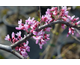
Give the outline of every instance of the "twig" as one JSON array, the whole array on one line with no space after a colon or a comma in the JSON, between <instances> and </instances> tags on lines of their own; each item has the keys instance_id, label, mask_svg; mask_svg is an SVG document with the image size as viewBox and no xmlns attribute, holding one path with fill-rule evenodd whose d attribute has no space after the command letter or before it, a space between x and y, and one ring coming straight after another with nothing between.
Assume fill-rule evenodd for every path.
<instances>
[{"instance_id":1,"label":"twig","mask_svg":"<svg viewBox=\"0 0 80 65\"><path fill-rule=\"evenodd\" d=\"M80 35L80 31L76 29L75 29L79 35Z\"/></svg>"},{"instance_id":2,"label":"twig","mask_svg":"<svg viewBox=\"0 0 80 65\"><path fill-rule=\"evenodd\" d=\"M76 37L72 35L71 35L73 38L79 42L80 42L80 40Z\"/></svg>"},{"instance_id":3,"label":"twig","mask_svg":"<svg viewBox=\"0 0 80 65\"><path fill-rule=\"evenodd\" d=\"M10 52L16 56L21 59L26 59L24 57L17 52L13 50Z\"/></svg>"}]
</instances>

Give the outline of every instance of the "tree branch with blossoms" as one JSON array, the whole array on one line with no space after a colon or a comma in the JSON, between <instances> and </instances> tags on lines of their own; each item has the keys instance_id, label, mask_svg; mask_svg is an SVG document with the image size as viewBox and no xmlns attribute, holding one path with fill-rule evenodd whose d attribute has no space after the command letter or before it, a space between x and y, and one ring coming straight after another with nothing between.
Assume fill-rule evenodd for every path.
<instances>
[{"instance_id":1,"label":"tree branch with blossoms","mask_svg":"<svg viewBox=\"0 0 80 65\"><path fill-rule=\"evenodd\" d=\"M50 23L46 25L39 26L39 28L34 31L40 32L39 31L48 27L51 27L56 24L64 24L68 26L68 27L72 27L77 29L80 30L80 27L78 26L76 26L64 21L58 20L59 21L55 21ZM31 33L29 34L17 42L11 45L12 48L14 48L20 44L24 42L34 35L35 34Z\"/></svg>"},{"instance_id":2,"label":"tree branch with blossoms","mask_svg":"<svg viewBox=\"0 0 80 65\"><path fill-rule=\"evenodd\" d=\"M51 35L49 34L44 33L46 32L50 32L52 26L54 26L56 24L61 24L61 26L64 30L67 25L69 28L69 30L67 36L69 36L69 34L75 35L74 34L74 28L78 29L79 31L80 29L80 27L77 25L80 24L79 18L75 18L75 16L69 16L68 14L67 7L62 7L62 8L59 12L57 7L52 7L51 9L47 9L46 14L42 16L40 21L36 21L33 17L31 20L30 16L26 21L25 19L25 23L22 23L22 19L21 18L19 22L18 20L18 27L15 28L18 30L24 30L28 33L27 36L25 34L24 37L21 37L21 31L20 31L16 33L12 32L11 39L9 35L6 36L5 39L6 40L10 41L12 44L9 46L3 46L5 45L2 46L1 44L0 49L2 49L8 51L12 53L18 57L23 59L24 57L27 58L28 57L28 53L26 52L30 52L30 47L27 45L29 44L28 39L32 37L33 38L36 40L36 45L37 43L40 47L41 50L42 48L42 46L47 43L48 40L50 40L49 36ZM14 54L12 50L15 48L15 50L19 52L19 55L16 51ZM43 25L40 24L43 23Z\"/></svg>"}]
</instances>

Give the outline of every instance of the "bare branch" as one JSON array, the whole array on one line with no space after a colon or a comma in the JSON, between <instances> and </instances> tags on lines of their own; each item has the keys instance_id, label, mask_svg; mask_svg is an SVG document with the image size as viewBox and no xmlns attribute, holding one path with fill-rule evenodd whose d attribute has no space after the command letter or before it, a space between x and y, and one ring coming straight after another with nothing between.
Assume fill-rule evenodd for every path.
<instances>
[{"instance_id":1,"label":"bare branch","mask_svg":"<svg viewBox=\"0 0 80 65\"><path fill-rule=\"evenodd\" d=\"M0 49L10 52L12 51L12 48L10 46L6 45L0 44Z\"/></svg>"},{"instance_id":2,"label":"bare branch","mask_svg":"<svg viewBox=\"0 0 80 65\"><path fill-rule=\"evenodd\" d=\"M22 59L24 59L24 57L17 52L13 50L12 50L11 46L0 44L0 49L4 50L13 54L19 58Z\"/></svg>"},{"instance_id":3,"label":"bare branch","mask_svg":"<svg viewBox=\"0 0 80 65\"><path fill-rule=\"evenodd\" d=\"M10 52L16 56L21 59L26 59L24 57L17 52L13 50Z\"/></svg>"}]
</instances>

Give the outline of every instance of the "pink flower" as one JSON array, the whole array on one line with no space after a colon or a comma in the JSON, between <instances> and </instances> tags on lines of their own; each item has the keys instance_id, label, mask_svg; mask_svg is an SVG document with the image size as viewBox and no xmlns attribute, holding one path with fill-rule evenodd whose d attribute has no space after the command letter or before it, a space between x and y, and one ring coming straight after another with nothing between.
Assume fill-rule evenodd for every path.
<instances>
[{"instance_id":1,"label":"pink flower","mask_svg":"<svg viewBox=\"0 0 80 65\"><path fill-rule=\"evenodd\" d=\"M28 46L29 42L27 40L25 44L24 42L23 45L20 45L19 50L21 55L27 58L28 56L27 52L30 52L30 47Z\"/></svg>"},{"instance_id":2,"label":"pink flower","mask_svg":"<svg viewBox=\"0 0 80 65\"><path fill-rule=\"evenodd\" d=\"M36 41L36 43L37 45L42 36L35 36L37 37L34 36L33 37Z\"/></svg>"},{"instance_id":3,"label":"pink flower","mask_svg":"<svg viewBox=\"0 0 80 65\"><path fill-rule=\"evenodd\" d=\"M66 6L62 6L61 13L62 16L67 15L68 15L67 7Z\"/></svg>"},{"instance_id":4,"label":"pink flower","mask_svg":"<svg viewBox=\"0 0 80 65\"><path fill-rule=\"evenodd\" d=\"M47 28L45 28L44 31L50 32L51 28L49 27Z\"/></svg>"},{"instance_id":5,"label":"pink flower","mask_svg":"<svg viewBox=\"0 0 80 65\"><path fill-rule=\"evenodd\" d=\"M46 14L50 14L51 13L51 9L47 9Z\"/></svg>"},{"instance_id":6,"label":"pink flower","mask_svg":"<svg viewBox=\"0 0 80 65\"><path fill-rule=\"evenodd\" d=\"M41 43L44 44L46 43L46 40L45 39L41 39Z\"/></svg>"},{"instance_id":7,"label":"pink flower","mask_svg":"<svg viewBox=\"0 0 80 65\"><path fill-rule=\"evenodd\" d=\"M61 24L61 26L64 30L66 25L65 24Z\"/></svg>"},{"instance_id":8,"label":"pink flower","mask_svg":"<svg viewBox=\"0 0 80 65\"><path fill-rule=\"evenodd\" d=\"M24 49L25 47L26 51L30 52L30 47L28 46L29 42L27 40L25 45L24 43Z\"/></svg>"},{"instance_id":9,"label":"pink flower","mask_svg":"<svg viewBox=\"0 0 80 65\"><path fill-rule=\"evenodd\" d=\"M67 16L71 21L72 22L79 20L79 17L75 18L74 19L75 15L71 16L73 17Z\"/></svg>"},{"instance_id":10,"label":"pink flower","mask_svg":"<svg viewBox=\"0 0 80 65\"><path fill-rule=\"evenodd\" d=\"M18 31L20 32L16 32L18 33L15 35L20 36L21 36L21 31Z\"/></svg>"},{"instance_id":11,"label":"pink flower","mask_svg":"<svg viewBox=\"0 0 80 65\"><path fill-rule=\"evenodd\" d=\"M42 30L36 34L39 36L43 36L44 33L46 33Z\"/></svg>"},{"instance_id":12,"label":"pink flower","mask_svg":"<svg viewBox=\"0 0 80 65\"><path fill-rule=\"evenodd\" d=\"M34 31L33 30L33 34L36 35L37 35L38 32Z\"/></svg>"},{"instance_id":13,"label":"pink flower","mask_svg":"<svg viewBox=\"0 0 80 65\"><path fill-rule=\"evenodd\" d=\"M49 22L52 21L51 15L47 14L48 15L42 16L41 21L45 22Z\"/></svg>"},{"instance_id":14,"label":"pink flower","mask_svg":"<svg viewBox=\"0 0 80 65\"><path fill-rule=\"evenodd\" d=\"M62 6L62 8L65 12L67 9L67 7L66 6Z\"/></svg>"},{"instance_id":15,"label":"pink flower","mask_svg":"<svg viewBox=\"0 0 80 65\"><path fill-rule=\"evenodd\" d=\"M43 44L41 42L39 43L40 49L42 49Z\"/></svg>"},{"instance_id":16,"label":"pink flower","mask_svg":"<svg viewBox=\"0 0 80 65\"><path fill-rule=\"evenodd\" d=\"M25 27L23 25L19 24L19 27L16 27L17 30L24 30Z\"/></svg>"},{"instance_id":17,"label":"pink flower","mask_svg":"<svg viewBox=\"0 0 80 65\"><path fill-rule=\"evenodd\" d=\"M21 31L20 31L18 33L17 31L16 37L17 35L20 40L21 38Z\"/></svg>"},{"instance_id":18,"label":"pink flower","mask_svg":"<svg viewBox=\"0 0 80 65\"><path fill-rule=\"evenodd\" d=\"M46 42L47 41L50 40L49 36L51 35L49 34L44 34L44 38Z\"/></svg>"},{"instance_id":19,"label":"pink flower","mask_svg":"<svg viewBox=\"0 0 80 65\"><path fill-rule=\"evenodd\" d=\"M31 25L35 23L34 18L33 16L32 20L30 16L27 21L26 19L26 22L30 25Z\"/></svg>"},{"instance_id":20,"label":"pink flower","mask_svg":"<svg viewBox=\"0 0 80 65\"><path fill-rule=\"evenodd\" d=\"M12 39L16 38L15 37L15 33L13 31L12 33Z\"/></svg>"},{"instance_id":21,"label":"pink flower","mask_svg":"<svg viewBox=\"0 0 80 65\"><path fill-rule=\"evenodd\" d=\"M48 18L44 16L42 16L41 20L45 22L49 21L48 20Z\"/></svg>"},{"instance_id":22,"label":"pink flower","mask_svg":"<svg viewBox=\"0 0 80 65\"><path fill-rule=\"evenodd\" d=\"M18 24L22 24L22 20L21 18L19 22L18 20Z\"/></svg>"},{"instance_id":23,"label":"pink flower","mask_svg":"<svg viewBox=\"0 0 80 65\"><path fill-rule=\"evenodd\" d=\"M55 9L55 7L53 7L52 6L51 11L54 11Z\"/></svg>"},{"instance_id":24,"label":"pink flower","mask_svg":"<svg viewBox=\"0 0 80 65\"><path fill-rule=\"evenodd\" d=\"M74 24L76 25L80 24L80 21L79 21Z\"/></svg>"},{"instance_id":25,"label":"pink flower","mask_svg":"<svg viewBox=\"0 0 80 65\"><path fill-rule=\"evenodd\" d=\"M74 20L72 19L76 16L74 15L70 18L70 20Z\"/></svg>"},{"instance_id":26,"label":"pink flower","mask_svg":"<svg viewBox=\"0 0 80 65\"><path fill-rule=\"evenodd\" d=\"M8 34L5 38L5 40L11 41L10 36Z\"/></svg>"},{"instance_id":27,"label":"pink flower","mask_svg":"<svg viewBox=\"0 0 80 65\"><path fill-rule=\"evenodd\" d=\"M65 17L62 17L63 20L67 22L69 22L71 21L67 18Z\"/></svg>"},{"instance_id":28,"label":"pink flower","mask_svg":"<svg viewBox=\"0 0 80 65\"><path fill-rule=\"evenodd\" d=\"M24 50L20 51L21 55L26 58L28 57L28 55L26 51L27 50L22 49Z\"/></svg>"},{"instance_id":29,"label":"pink flower","mask_svg":"<svg viewBox=\"0 0 80 65\"><path fill-rule=\"evenodd\" d=\"M26 24L24 24L25 29L29 29L30 27L30 25Z\"/></svg>"},{"instance_id":30,"label":"pink flower","mask_svg":"<svg viewBox=\"0 0 80 65\"><path fill-rule=\"evenodd\" d=\"M56 10L55 12L54 10L53 15L55 15L56 17L57 14Z\"/></svg>"},{"instance_id":31,"label":"pink flower","mask_svg":"<svg viewBox=\"0 0 80 65\"><path fill-rule=\"evenodd\" d=\"M40 24L38 21L37 22L32 25L31 24L31 29L34 30L38 27L38 24Z\"/></svg>"},{"instance_id":32,"label":"pink flower","mask_svg":"<svg viewBox=\"0 0 80 65\"><path fill-rule=\"evenodd\" d=\"M73 33L71 34L74 35L74 28L72 26L70 29L69 27L69 31L67 35L68 38L69 34Z\"/></svg>"}]
</instances>

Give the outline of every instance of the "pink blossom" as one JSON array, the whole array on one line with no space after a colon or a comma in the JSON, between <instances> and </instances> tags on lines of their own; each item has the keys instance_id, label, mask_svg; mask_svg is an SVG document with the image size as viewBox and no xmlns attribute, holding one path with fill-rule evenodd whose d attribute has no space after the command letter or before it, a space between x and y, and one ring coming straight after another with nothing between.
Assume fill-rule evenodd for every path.
<instances>
[{"instance_id":1,"label":"pink blossom","mask_svg":"<svg viewBox=\"0 0 80 65\"><path fill-rule=\"evenodd\" d=\"M55 7L53 7L52 6L51 11L54 11L55 9Z\"/></svg>"},{"instance_id":2,"label":"pink blossom","mask_svg":"<svg viewBox=\"0 0 80 65\"><path fill-rule=\"evenodd\" d=\"M42 37L45 32L42 30L37 33L38 37L40 34Z\"/></svg>"},{"instance_id":3,"label":"pink blossom","mask_svg":"<svg viewBox=\"0 0 80 65\"><path fill-rule=\"evenodd\" d=\"M42 16L41 20L45 22L49 21L48 20L48 18L44 16Z\"/></svg>"},{"instance_id":4,"label":"pink blossom","mask_svg":"<svg viewBox=\"0 0 80 65\"><path fill-rule=\"evenodd\" d=\"M41 42L39 43L40 49L42 49L43 44Z\"/></svg>"},{"instance_id":5,"label":"pink blossom","mask_svg":"<svg viewBox=\"0 0 80 65\"><path fill-rule=\"evenodd\" d=\"M18 20L18 24L22 24L22 20L21 18L19 22Z\"/></svg>"},{"instance_id":6,"label":"pink blossom","mask_svg":"<svg viewBox=\"0 0 80 65\"><path fill-rule=\"evenodd\" d=\"M71 21L67 18L65 17L64 17L62 17L63 20L67 22Z\"/></svg>"},{"instance_id":7,"label":"pink blossom","mask_svg":"<svg viewBox=\"0 0 80 65\"><path fill-rule=\"evenodd\" d=\"M15 37L15 33L13 31L12 33L12 39L16 38Z\"/></svg>"},{"instance_id":8,"label":"pink blossom","mask_svg":"<svg viewBox=\"0 0 80 65\"><path fill-rule=\"evenodd\" d=\"M61 26L64 30L66 25L65 24L61 24Z\"/></svg>"},{"instance_id":9,"label":"pink blossom","mask_svg":"<svg viewBox=\"0 0 80 65\"><path fill-rule=\"evenodd\" d=\"M56 10L55 12L54 10L53 15L55 15L56 17L57 14Z\"/></svg>"},{"instance_id":10,"label":"pink blossom","mask_svg":"<svg viewBox=\"0 0 80 65\"><path fill-rule=\"evenodd\" d=\"M21 52L20 52L23 57L27 58L28 56L27 52L23 49Z\"/></svg>"},{"instance_id":11,"label":"pink blossom","mask_svg":"<svg viewBox=\"0 0 80 65\"><path fill-rule=\"evenodd\" d=\"M38 27L38 24L40 24L38 21L37 22L32 25L31 24L31 29L34 30Z\"/></svg>"},{"instance_id":12,"label":"pink blossom","mask_svg":"<svg viewBox=\"0 0 80 65\"><path fill-rule=\"evenodd\" d=\"M46 40L45 39L41 39L41 43L44 44L46 43Z\"/></svg>"},{"instance_id":13,"label":"pink blossom","mask_svg":"<svg viewBox=\"0 0 80 65\"><path fill-rule=\"evenodd\" d=\"M51 15L47 14L48 15L42 16L41 20L44 22L48 22L52 21Z\"/></svg>"},{"instance_id":14,"label":"pink blossom","mask_svg":"<svg viewBox=\"0 0 80 65\"><path fill-rule=\"evenodd\" d=\"M37 45L42 36L35 36L37 37L34 36L33 37L36 41L36 43Z\"/></svg>"},{"instance_id":15,"label":"pink blossom","mask_svg":"<svg viewBox=\"0 0 80 65\"><path fill-rule=\"evenodd\" d=\"M30 25L31 25L35 23L34 18L33 16L32 20L30 16L27 21L26 19L26 22Z\"/></svg>"},{"instance_id":16,"label":"pink blossom","mask_svg":"<svg viewBox=\"0 0 80 65\"><path fill-rule=\"evenodd\" d=\"M5 38L5 40L11 41L10 36L8 34Z\"/></svg>"},{"instance_id":17,"label":"pink blossom","mask_svg":"<svg viewBox=\"0 0 80 65\"><path fill-rule=\"evenodd\" d=\"M20 26L15 28L18 30L24 30L24 25L23 27L20 23L19 25Z\"/></svg>"},{"instance_id":18,"label":"pink blossom","mask_svg":"<svg viewBox=\"0 0 80 65\"><path fill-rule=\"evenodd\" d=\"M80 24L80 21L79 21L74 24L76 25Z\"/></svg>"},{"instance_id":19,"label":"pink blossom","mask_svg":"<svg viewBox=\"0 0 80 65\"><path fill-rule=\"evenodd\" d=\"M33 34L36 35L37 35L38 32L34 31L33 30Z\"/></svg>"},{"instance_id":20,"label":"pink blossom","mask_svg":"<svg viewBox=\"0 0 80 65\"><path fill-rule=\"evenodd\" d=\"M49 27L47 28L45 28L44 31L50 32L51 28Z\"/></svg>"},{"instance_id":21,"label":"pink blossom","mask_svg":"<svg viewBox=\"0 0 80 65\"><path fill-rule=\"evenodd\" d=\"M20 31L18 33L17 31L16 37L17 35L20 40L21 38L21 31Z\"/></svg>"},{"instance_id":22,"label":"pink blossom","mask_svg":"<svg viewBox=\"0 0 80 65\"><path fill-rule=\"evenodd\" d=\"M74 35L74 28L72 26L70 29L69 27L69 31L67 35L68 38L69 34L73 33L71 34Z\"/></svg>"},{"instance_id":23,"label":"pink blossom","mask_svg":"<svg viewBox=\"0 0 80 65\"><path fill-rule=\"evenodd\" d=\"M24 46L26 50L26 51L30 52L30 47L28 46L29 42L30 41L26 41L26 45L25 43Z\"/></svg>"},{"instance_id":24,"label":"pink blossom","mask_svg":"<svg viewBox=\"0 0 80 65\"><path fill-rule=\"evenodd\" d=\"M50 14L51 13L51 9L47 9L46 14Z\"/></svg>"},{"instance_id":25,"label":"pink blossom","mask_svg":"<svg viewBox=\"0 0 80 65\"><path fill-rule=\"evenodd\" d=\"M19 49L18 45L16 48L15 46L15 50L18 51Z\"/></svg>"},{"instance_id":26,"label":"pink blossom","mask_svg":"<svg viewBox=\"0 0 80 65\"><path fill-rule=\"evenodd\" d=\"M71 24L75 24L76 25L80 24L80 21L76 22L78 19L79 21L79 17L75 18L75 15L71 16L68 15L67 7L66 6L62 6L62 10L61 8L60 12L58 12L58 8L56 7L52 7L51 9L47 9L46 14L44 15L42 15L41 20L40 22L35 20L34 16L33 18L29 17L25 22L25 23L26 24L22 23L22 19L21 18L18 22L18 27L15 28L18 30L25 30L27 33L33 33L34 36L32 36L36 41L36 45L37 43L40 47L41 50L42 48L42 46L47 43L48 40L50 40L49 36L51 35L49 34L44 33L47 32L45 31L50 32L51 28L49 27L46 28L39 31L35 31L37 28L38 30L39 24L40 26L43 21L43 25L46 25L52 22L59 20L59 19L66 22L70 22ZM30 52L30 47L28 46L29 42L27 41L21 44L15 48L18 52L19 49L20 54L25 57L27 58L28 56L27 52ZM12 43L14 43L22 39L21 34L21 32L20 31L15 34L16 33L12 32L12 38L11 40L9 35L8 34L5 38L5 40L12 41ZM67 35L68 37L70 33L71 34L74 35L75 31L74 33L74 28L73 27L69 27L69 31L68 31ZM61 26L64 30L66 25L65 24L61 24Z\"/></svg>"}]
</instances>

